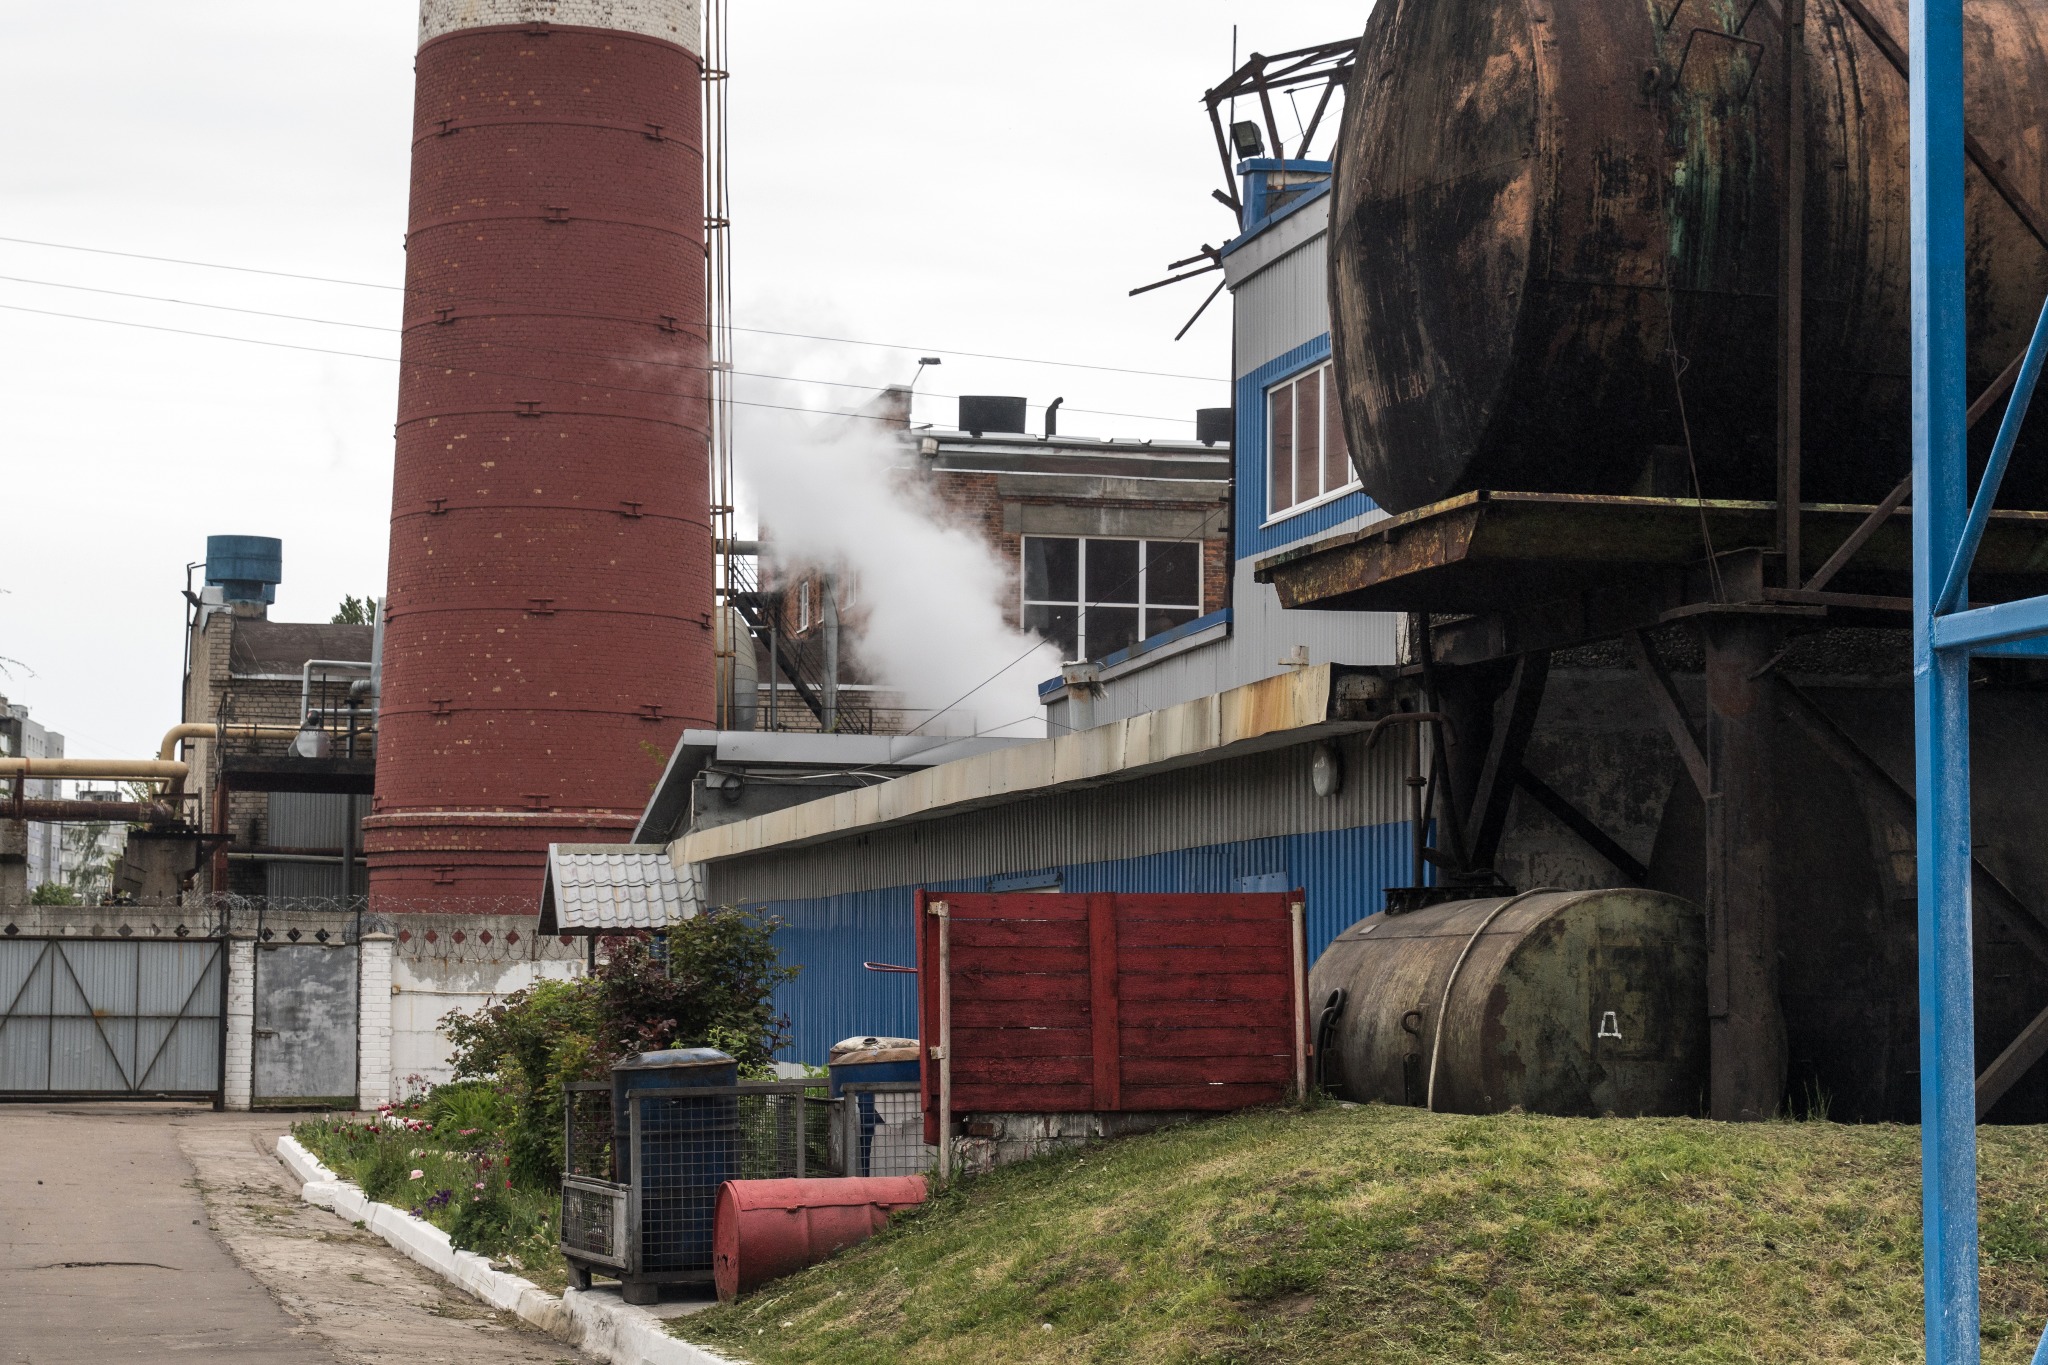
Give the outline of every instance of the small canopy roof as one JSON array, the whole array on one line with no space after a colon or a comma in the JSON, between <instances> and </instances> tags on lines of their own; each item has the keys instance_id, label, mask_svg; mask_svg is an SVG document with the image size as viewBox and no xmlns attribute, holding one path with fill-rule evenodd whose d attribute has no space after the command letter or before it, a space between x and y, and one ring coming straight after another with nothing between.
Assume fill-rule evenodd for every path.
<instances>
[{"instance_id":1,"label":"small canopy roof","mask_svg":"<svg viewBox=\"0 0 2048 1365\"><path fill-rule=\"evenodd\" d=\"M679 873L664 846L627 844L550 844L547 873L541 904L539 933L595 935L657 929L695 915L699 907L693 885Z\"/></svg>"}]
</instances>

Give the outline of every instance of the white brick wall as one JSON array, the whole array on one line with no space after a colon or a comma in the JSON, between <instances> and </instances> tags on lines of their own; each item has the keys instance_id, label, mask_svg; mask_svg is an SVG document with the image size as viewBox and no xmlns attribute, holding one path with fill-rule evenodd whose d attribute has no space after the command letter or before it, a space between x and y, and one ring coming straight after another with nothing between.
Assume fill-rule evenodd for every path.
<instances>
[{"instance_id":1,"label":"white brick wall","mask_svg":"<svg viewBox=\"0 0 2048 1365\"><path fill-rule=\"evenodd\" d=\"M255 945L253 939L235 938L228 943L228 985L223 1087L225 1107L230 1110L249 1110L252 1098L255 961Z\"/></svg>"},{"instance_id":2,"label":"white brick wall","mask_svg":"<svg viewBox=\"0 0 2048 1365\"><path fill-rule=\"evenodd\" d=\"M699 0L421 0L419 39L422 44L452 31L468 28L538 22L607 29L637 33L673 42L693 53L702 53Z\"/></svg>"},{"instance_id":3,"label":"white brick wall","mask_svg":"<svg viewBox=\"0 0 2048 1365\"><path fill-rule=\"evenodd\" d=\"M391 1022L391 1075L395 1091L408 1092L453 1079L452 1046L439 1024L450 1011L469 1013L502 1001L505 996L543 979L570 979L582 973L582 962L572 959L515 960L503 962L452 962L399 957L386 992Z\"/></svg>"},{"instance_id":4,"label":"white brick wall","mask_svg":"<svg viewBox=\"0 0 2048 1365\"><path fill-rule=\"evenodd\" d=\"M373 933L364 935L359 946L359 968L358 1105L368 1111L392 1100L392 977L396 939L390 934Z\"/></svg>"}]
</instances>

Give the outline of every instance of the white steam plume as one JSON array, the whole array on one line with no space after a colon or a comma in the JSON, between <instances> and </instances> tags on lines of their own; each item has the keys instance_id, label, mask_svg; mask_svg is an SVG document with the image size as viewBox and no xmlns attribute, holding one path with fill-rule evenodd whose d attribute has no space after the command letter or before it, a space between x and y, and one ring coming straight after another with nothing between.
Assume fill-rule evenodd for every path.
<instances>
[{"instance_id":1,"label":"white steam plume","mask_svg":"<svg viewBox=\"0 0 2048 1365\"><path fill-rule=\"evenodd\" d=\"M922 734L1042 735L1044 722L1035 686L1061 669L1058 648L1012 627L1003 606L1017 592L1009 570L979 534L956 523L925 489L911 465L919 458L898 430L876 421L751 420L742 427L736 451L737 474L749 492L767 543L763 548L783 567L832 571L857 583L857 601L844 622L851 653L877 683L901 694Z\"/></svg>"}]
</instances>

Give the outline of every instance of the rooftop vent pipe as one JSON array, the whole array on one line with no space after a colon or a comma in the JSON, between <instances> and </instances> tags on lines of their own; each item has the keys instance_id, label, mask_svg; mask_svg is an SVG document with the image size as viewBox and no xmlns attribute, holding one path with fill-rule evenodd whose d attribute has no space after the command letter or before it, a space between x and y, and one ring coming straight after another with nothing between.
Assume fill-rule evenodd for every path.
<instances>
[{"instance_id":1,"label":"rooftop vent pipe","mask_svg":"<svg viewBox=\"0 0 2048 1365\"><path fill-rule=\"evenodd\" d=\"M1057 435L1057 413L1064 400L1062 395L1051 401L1046 410L1044 433L1048 438Z\"/></svg>"}]
</instances>

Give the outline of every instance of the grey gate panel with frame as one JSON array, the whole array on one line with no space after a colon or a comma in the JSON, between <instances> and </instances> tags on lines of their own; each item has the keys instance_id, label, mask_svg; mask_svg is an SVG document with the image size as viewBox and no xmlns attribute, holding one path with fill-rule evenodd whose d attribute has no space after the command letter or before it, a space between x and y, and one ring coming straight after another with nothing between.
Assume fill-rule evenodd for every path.
<instances>
[{"instance_id":1,"label":"grey gate panel with frame","mask_svg":"<svg viewBox=\"0 0 2048 1365\"><path fill-rule=\"evenodd\" d=\"M225 982L224 942L213 937L166 940L73 937L11 937L0 940L0 1094L20 1096L86 1096L169 1095L218 1098L220 1093Z\"/></svg>"},{"instance_id":2,"label":"grey gate panel with frame","mask_svg":"<svg viewBox=\"0 0 2048 1365\"><path fill-rule=\"evenodd\" d=\"M289 942L257 944L252 1099L258 1105L308 1105L318 1103L354 1106L357 1087L358 950L354 943Z\"/></svg>"}]
</instances>

